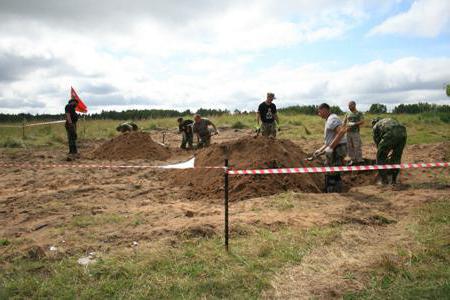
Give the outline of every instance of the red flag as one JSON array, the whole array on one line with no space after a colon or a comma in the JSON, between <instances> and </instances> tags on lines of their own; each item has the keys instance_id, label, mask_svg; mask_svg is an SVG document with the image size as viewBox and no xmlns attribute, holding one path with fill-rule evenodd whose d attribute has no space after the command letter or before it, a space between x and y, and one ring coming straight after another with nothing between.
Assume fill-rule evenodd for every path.
<instances>
[{"instance_id":1,"label":"red flag","mask_svg":"<svg viewBox=\"0 0 450 300\"><path fill-rule=\"evenodd\" d=\"M79 97L73 88L72 86L71 88L71 98L74 98L78 103L77 108L76 106L76 111L83 113L87 113L87 107L84 103Z\"/></svg>"}]
</instances>

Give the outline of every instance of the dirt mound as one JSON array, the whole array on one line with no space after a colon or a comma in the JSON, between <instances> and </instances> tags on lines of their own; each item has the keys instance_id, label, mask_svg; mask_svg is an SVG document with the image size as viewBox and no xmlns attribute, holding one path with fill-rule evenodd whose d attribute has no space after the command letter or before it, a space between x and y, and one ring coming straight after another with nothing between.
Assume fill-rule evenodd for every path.
<instances>
[{"instance_id":1,"label":"dirt mound","mask_svg":"<svg viewBox=\"0 0 450 300\"><path fill-rule=\"evenodd\" d=\"M92 154L93 158L99 159L118 160L146 159L157 160L167 160L170 156L170 150L154 141L149 133L139 132L131 132L122 134L106 142L94 150Z\"/></svg>"},{"instance_id":2,"label":"dirt mound","mask_svg":"<svg viewBox=\"0 0 450 300\"><path fill-rule=\"evenodd\" d=\"M257 138L242 138L238 140L214 145L199 151L196 156L195 167L212 166L224 166L224 156L228 157L230 167L237 169L249 168L256 169L311 166L311 163L304 162L307 155L299 146L289 140L276 139L276 140L261 137ZM323 183L323 175L317 174L295 174L293 175L260 175L230 176L230 200L240 200L254 197L270 195L289 190L312 192L321 192ZM175 183L189 186L188 196L195 199L200 198L217 198L223 195L223 171L219 169L196 169L194 170L187 170L174 176Z\"/></svg>"}]
</instances>

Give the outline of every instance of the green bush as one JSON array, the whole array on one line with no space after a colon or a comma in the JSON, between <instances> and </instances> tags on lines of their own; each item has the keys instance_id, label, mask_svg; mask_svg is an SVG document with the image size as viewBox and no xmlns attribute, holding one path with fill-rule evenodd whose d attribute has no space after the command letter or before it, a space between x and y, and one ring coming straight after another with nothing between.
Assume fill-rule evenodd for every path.
<instances>
[{"instance_id":1,"label":"green bush","mask_svg":"<svg viewBox=\"0 0 450 300\"><path fill-rule=\"evenodd\" d=\"M0 246L8 246L10 243L10 241L6 239L0 239Z\"/></svg>"},{"instance_id":2,"label":"green bush","mask_svg":"<svg viewBox=\"0 0 450 300\"><path fill-rule=\"evenodd\" d=\"M450 114L439 114L439 117L442 122L449 124L450 122Z\"/></svg>"},{"instance_id":3,"label":"green bush","mask_svg":"<svg viewBox=\"0 0 450 300\"><path fill-rule=\"evenodd\" d=\"M248 128L248 126L240 121L236 121L238 122L233 123L231 127L231 128L236 129L241 129Z\"/></svg>"},{"instance_id":4,"label":"green bush","mask_svg":"<svg viewBox=\"0 0 450 300\"><path fill-rule=\"evenodd\" d=\"M9 137L3 142L2 146L6 148L24 148L26 147L24 141L21 139L10 137Z\"/></svg>"}]
</instances>

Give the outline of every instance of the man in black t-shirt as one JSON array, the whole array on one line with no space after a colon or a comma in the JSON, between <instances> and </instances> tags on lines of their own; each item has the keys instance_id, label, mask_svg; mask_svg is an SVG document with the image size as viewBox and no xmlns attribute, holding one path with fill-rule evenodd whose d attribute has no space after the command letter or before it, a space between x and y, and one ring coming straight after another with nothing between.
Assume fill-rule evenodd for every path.
<instances>
[{"instance_id":1,"label":"man in black t-shirt","mask_svg":"<svg viewBox=\"0 0 450 300\"><path fill-rule=\"evenodd\" d=\"M180 148L185 149L187 149L185 144L188 144L188 148L191 149L193 148L193 126L194 122L191 120L185 120L182 118L178 118L177 120L179 127L179 131L182 135L182 140Z\"/></svg>"},{"instance_id":2,"label":"man in black t-shirt","mask_svg":"<svg viewBox=\"0 0 450 300\"><path fill-rule=\"evenodd\" d=\"M257 115L257 125L259 126L261 120L261 134L266 137L276 137L276 124L275 122L279 123L276 106L273 102L274 99L276 99L274 93L267 93L267 99L259 105Z\"/></svg>"},{"instance_id":3,"label":"man in black t-shirt","mask_svg":"<svg viewBox=\"0 0 450 300\"><path fill-rule=\"evenodd\" d=\"M68 103L65 107L65 116L66 120L65 127L67 132L69 149L69 158L73 158L78 156L77 145L76 147L77 134L76 125L78 120L78 116L75 110L77 106L78 103L76 99L72 98L71 98Z\"/></svg>"}]
</instances>

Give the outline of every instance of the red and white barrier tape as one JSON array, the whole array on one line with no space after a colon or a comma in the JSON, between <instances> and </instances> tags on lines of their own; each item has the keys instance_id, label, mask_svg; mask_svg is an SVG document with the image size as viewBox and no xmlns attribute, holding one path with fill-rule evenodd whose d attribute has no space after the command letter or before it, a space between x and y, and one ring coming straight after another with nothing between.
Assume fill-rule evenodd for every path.
<instances>
[{"instance_id":1,"label":"red and white barrier tape","mask_svg":"<svg viewBox=\"0 0 450 300\"><path fill-rule=\"evenodd\" d=\"M424 163L410 163L387 165L350 166L324 167L310 167L288 168L264 169L250 169L234 170L229 168L214 166L194 167L192 159L184 163L169 165L125 165L103 164L72 164L68 163L62 164L49 164L15 163L0 163L0 167L35 168L83 168L87 169L91 168L102 169L224 169L230 175L257 175L280 174L311 173L347 172L352 171L369 171L391 169L410 169L427 168L450 167L450 162Z\"/></svg>"},{"instance_id":2,"label":"red and white barrier tape","mask_svg":"<svg viewBox=\"0 0 450 300\"><path fill-rule=\"evenodd\" d=\"M445 162L437 163L410 163L387 165L379 165L357 166L348 166L326 167L312 167L290 168L262 169L252 169L236 170L228 169L227 171L229 175L257 175L280 174L310 173L346 172L353 171L368 171L373 170L396 169L408 169L423 168L446 167L450 167L450 162Z\"/></svg>"},{"instance_id":3,"label":"red and white barrier tape","mask_svg":"<svg viewBox=\"0 0 450 300\"><path fill-rule=\"evenodd\" d=\"M74 169L72 168L83 169L172 169L176 170L191 169L224 169L224 167L201 167L187 166L183 166L179 164L169 165L154 166L148 165L123 165L91 164L42 164L20 163L0 163L0 168L20 168L25 169L48 168L52 169L57 168L67 168Z\"/></svg>"}]
</instances>

